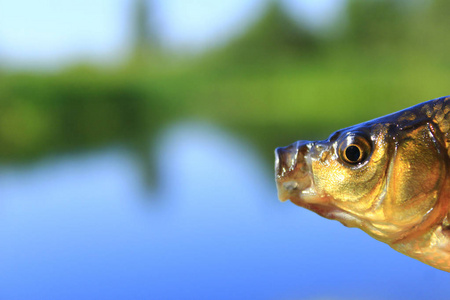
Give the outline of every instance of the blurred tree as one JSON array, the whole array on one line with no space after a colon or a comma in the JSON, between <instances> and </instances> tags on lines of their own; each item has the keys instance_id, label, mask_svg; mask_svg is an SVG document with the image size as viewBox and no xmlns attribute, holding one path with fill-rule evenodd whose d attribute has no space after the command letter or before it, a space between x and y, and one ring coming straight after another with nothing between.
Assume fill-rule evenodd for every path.
<instances>
[{"instance_id":1,"label":"blurred tree","mask_svg":"<svg viewBox=\"0 0 450 300\"><path fill-rule=\"evenodd\" d=\"M405 0L350 0L348 8L349 23L346 41L355 47L349 52L336 52L336 56L325 56L323 49L336 49L344 40L336 40L336 44L324 44L289 15L279 1L269 2L264 14L242 35L219 52L207 57L201 57L195 64L161 65L147 72L150 61L154 67L160 55L151 7L152 0L134 0L133 63L117 70L75 69L54 74L10 74L5 70L0 83L0 162L34 159L43 155L64 151L102 147L106 144L122 142L133 146L142 164L148 166L149 179L155 170L149 155L149 137L156 137L162 127L174 120L186 118L200 118L232 128L236 132L254 140L268 150L288 140L303 136L314 138L319 133L329 132L340 120L344 126L375 113L363 104L371 100L381 103L379 107L390 105L397 96L414 95L411 99L425 98L445 90L449 77L448 66L443 62L450 61L447 52L450 21L446 14L450 6L450 1L438 0L416 8L415 15L411 15ZM380 58L392 57L388 68L357 49L379 49L386 48ZM391 51L405 40L401 51ZM403 56L411 57L414 61L400 62ZM409 35L403 36L406 25ZM339 105L346 102L353 105Z\"/></svg>"},{"instance_id":2,"label":"blurred tree","mask_svg":"<svg viewBox=\"0 0 450 300\"><path fill-rule=\"evenodd\" d=\"M149 2L149 0L135 0L134 4L133 17L133 48L132 59L139 64L149 59L153 55L157 52L157 35L154 23L152 10L153 6Z\"/></svg>"},{"instance_id":3,"label":"blurred tree","mask_svg":"<svg viewBox=\"0 0 450 300\"><path fill-rule=\"evenodd\" d=\"M448 14L450 10L450 1L446 0L435 0L431 2L430 7L430 12L435 16L433 17L437 18L439 23L443 25L449 25L450 23L450 19L448 18Z\"/></svg>"},{"instance_id":4,"label":"blurred tree","mask_svg":"<svg viewBox=\"0 0 450 300\"><path fill-rule=\"evenodd\" d=\"M434 0L430 2L427 2L427 6L423 7L419 10L414 18L415 22L411 22L411 33L412 37L411 41L413 46L417 49L421 49L428 57L432 57L435 59L439 59L440 63L444 63L450 66L450 58L447 51L450 47L450 19L448 15L450 11L450 1L446 0Z\"/></svg>"},{"instance_id":5,"label":"blurred tree","mask_svg":"<svg viewBox=\"0 0 450 300\"><path fill-rule=\"evenodd\" d=\"M270 0L264 14L241 36L229 45L226 50L229 56L236 58L239 62L243 61L245 62L257 59L267 60L268 58L272 59L278 56L283 57L287 55L304 55L313 53L317 48L317 40L313 34L303 28L301 23L290 16L282 5L279 0Z\"/></svg>"},{"instance_id":6,"label":"blurred tree","mask_svg":"<svg viewBox=\"0 0 450 300\"><path fill-rule=\"evenodd\" d=\"M401 46L407 35L407 15L403 1L395 0L349 0L347 10L347 19L348 21L346 33L346 39L351 45L355 46L359 49L372 50L380 50L380 48L391 50Z\"/></svg>"}]
</instances>

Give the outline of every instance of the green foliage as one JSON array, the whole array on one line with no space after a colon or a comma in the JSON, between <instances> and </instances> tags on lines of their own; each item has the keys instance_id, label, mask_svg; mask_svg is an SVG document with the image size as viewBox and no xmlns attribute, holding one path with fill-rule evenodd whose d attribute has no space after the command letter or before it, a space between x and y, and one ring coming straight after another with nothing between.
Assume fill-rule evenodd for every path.
<instances>
[{"instance_id":1,"label":"green foliage","mask_svg":"<svg viewBox=\"0 0 450 300\"><path fill-rule=\"evenodd\" d=\"M365 1L351 0L349 4L347 33L332 40L320 40L291 19L277 3L273 2L263 17L243 36L195 63L168 66L161 62L149 70L138 66L134 63L115 70L73 69L52 75L0 73L0 161L6 162L33 159L52 153L97 147L111 143L124 142L147 152L148 137L152 138L169 122L182 119L198 119L224 126L258 145L271 158L273 148L300 139L324 138L334 130L386 114L429 99L449 94L448 88L450 62L447 53L449 19L445 15L447 1L437 0L433 5L411 10L398 1L376 0Z\"/></svg>"},{"instance_id":2,"label":"green foliage","mask_svg":"<svg viewBox=\"0 0 450 300\"><path fill-rule=\"evenodd\" d=\"M439 64L443 64L450 68L450 57L448 54L448 49L450 49L450 19L448 16L450 9L450 2L445 0L433 0L428 7L419 7L423 9L418 9L411 19L410 28L411 31L409 45L422 55L435 58Z\"/></svg>"},{"instance_id":3,"label":"green foliage","mask_svg":"<svg viewBox=\"0 0 450 300\"><path fill-rule=\"evenodd\" d=\"M312 33L307 30L302 28L298 21L289 16L279 1L268 1L264 15L242 35L224 48L224 54L222 59L231 60L235 63L246 63L258 61L267 61L278 57L295 56L308 56L318 49L318 39Z\"/></svg>"},{"instance_id":4,"label":"green foliage","mask_svg":"<svg viewBox=\"0 0 450 300\"><path fill-rule=\"evenodd\" d=\"M83 72L72 74L60 74L56 76L24 75L14 75L0 82L0 139L3 145L0 149L0 156L1 160L24 159L49 152L99 146L115 140L127 140L144 133L150 125L154 126L157 121L147 116L152 110L157 108L160 98L155 99L148 86L140 85L121 76L117 77L99 73L87 74ZM160 118L161 114L154 114Z\"/></svg>"},{"instance_id":5,"label":"green foliage","mask_svg":"<svg viewBox=\"0 0 450 300\"><path fill-rule=\"evenodd\" d=\"M399 47L403 46L407 35L408 25L408 18L405 5L397 0L349 0L347 12L348 26L346 34L346 38L348 42L352 43L354 47L365 50L384 48L388 48L389 51L392 51Z\"/></svg>"}]
</instances>

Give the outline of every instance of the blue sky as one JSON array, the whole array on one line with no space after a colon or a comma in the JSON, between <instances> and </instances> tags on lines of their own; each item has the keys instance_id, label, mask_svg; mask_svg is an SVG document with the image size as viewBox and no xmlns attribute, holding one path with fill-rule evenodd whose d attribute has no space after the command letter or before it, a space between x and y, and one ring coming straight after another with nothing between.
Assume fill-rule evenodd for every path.
<instances>
[{"instance_id":1,"label":"blue sky","mask_svg":"<svg viewBox=\"0 0 450 300\"><path fill-rule=\"evenodd\" d=\"M36 65L41 66L58 65L77 60L92 59L98 61L110 61L120 58L126 53L130 38L130 8L133 1L129 0L80 0L76 1L46 0L39 1L25 0L6 1L0 0L0 61L10 66L25 66ZM198 50L215 44L239 31L256 17L263 7L265 0L233 0L223 1L201 0L154 0L156 18L163 44L171 49ZM305 0L301 1L285 0L284 2L294 16L302 18L312 27L325 23L336 15L345 0Z\"/></svg>"}]
</instances>

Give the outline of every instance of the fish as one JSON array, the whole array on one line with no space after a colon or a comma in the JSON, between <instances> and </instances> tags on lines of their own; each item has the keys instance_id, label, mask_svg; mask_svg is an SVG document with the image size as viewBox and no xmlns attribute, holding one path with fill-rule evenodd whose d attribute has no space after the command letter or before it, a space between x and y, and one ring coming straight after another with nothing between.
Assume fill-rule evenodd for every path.
<instances>
[{"instance_id":1,"label":"fish","mask_svg":"<svg viewBox=\"0 0 450 300\"><path fill-rule=\"evenodd\" d=\"M443 271L450 272L450 95L424 102L392 114L336 131L325 140L319 141L309 141L301 140L285 147L280 147L275 150L275 177L279 199L284 202L288 200L297 205L312 211L325 218L338 221L345 226L359 228L377 240L387 244L397 251Z\"/></svg>"}]
</instances>

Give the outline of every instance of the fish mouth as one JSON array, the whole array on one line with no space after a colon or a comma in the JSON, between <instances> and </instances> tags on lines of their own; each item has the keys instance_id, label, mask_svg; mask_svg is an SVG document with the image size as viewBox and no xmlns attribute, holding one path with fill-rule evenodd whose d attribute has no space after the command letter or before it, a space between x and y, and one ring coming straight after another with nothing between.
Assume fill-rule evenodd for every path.
<instances>
[{"instance_id":1,"label":"fish mouth","mask_svg":"<svg viewBox=\"0 0 450 300\"><path fill-rule=\"evenodd\" d=\"M317 190L314 182L314 178L312 170L312 160L318 155L315 143L308 141L299 141L285 147L280 147L275 150L275 174L279 199L283 202L288 200L297 205L303 207L316 213L323 217L330 219L338 220L346 226L354 227L357 222L357 218L351 214L333 205L333 199Z\"/></svg>"},{"instance_id":2,"label":"fish mouth","mask_svg":"<svg viewBox=\"0 0 450 300\"><path fill-rule=\"evenodd\" d=\"M300 197L302 198L315 197L316 193L314 187L309 151L312 146L312 143L308 141L299 141L286 147L280 147L275 150L275 173L279 199L283 202L289 200Z\"/></svg>"}]
</instances>

